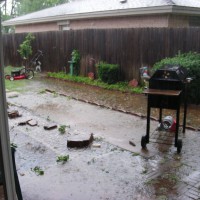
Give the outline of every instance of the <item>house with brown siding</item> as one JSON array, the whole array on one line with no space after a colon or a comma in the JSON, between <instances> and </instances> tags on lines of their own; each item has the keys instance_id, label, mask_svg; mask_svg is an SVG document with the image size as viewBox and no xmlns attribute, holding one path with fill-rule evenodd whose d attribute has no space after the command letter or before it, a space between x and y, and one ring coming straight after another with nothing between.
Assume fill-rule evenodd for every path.
<instances>
[{"instance_id":1,"label":"house with brown siding","mask_svg":"<svg viewBox=\"0 0 200 200\"><path fill-rule=\"evenodd\" d=\"M200 0L74 0L74 1L50 8L42 10L8 20L3 22L3 26L15 26L15 33L28 32L35 32L50 31L67 30L90 29L134 28L155 27L200 27Z\"/></svg>"}]
</instances>

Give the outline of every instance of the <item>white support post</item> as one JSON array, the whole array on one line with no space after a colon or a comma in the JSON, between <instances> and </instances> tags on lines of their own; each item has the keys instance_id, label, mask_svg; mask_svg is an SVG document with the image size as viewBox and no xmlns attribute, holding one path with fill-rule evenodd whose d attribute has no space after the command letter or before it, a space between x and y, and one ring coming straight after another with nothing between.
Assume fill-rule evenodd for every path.
<instances>
[{"instance_id":1,"label":"white support post","mask_svg":"<svg viewBox=\"0 0 200 200\"><path fill-rule=\"evenodd\" d=\"M3 54L3 50L1 22L1 8L0 10L0 135L1 149L3 161L3 165L2 165L4 169L5 181L4 189L6 190L5 192L8 200L15 200L17 199L15 189L15 185L14 178L12 161L10 143L8 124L7 106L5 89L4 74L4 69ZM1 3L2 0L0 0Z\"/></svg>"}]
</instances>

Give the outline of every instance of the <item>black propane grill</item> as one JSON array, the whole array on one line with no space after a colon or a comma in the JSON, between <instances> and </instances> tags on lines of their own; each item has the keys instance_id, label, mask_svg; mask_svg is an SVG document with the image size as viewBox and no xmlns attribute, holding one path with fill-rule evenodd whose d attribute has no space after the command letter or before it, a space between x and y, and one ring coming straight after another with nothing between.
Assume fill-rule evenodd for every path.
<instances>
[{"instance_id":1,"label":"black propane grill","mask_svg":"<svg viewBox=\"0 0 200 200\"><path fill-rule=\"evenodd\" d=\"M179 125L179 119L181 102L184 101L184 113L183 128L183 132L185 132L186 119L187 107L187 89L186 85L191 79L187 79L188 72L184 67L178 66L167 65L162 68L157 70L149 80L149 88L144 93L148 95L147 117L147 121L146 136L143 136L141 142L142 147L145 148L147 143L149 143L150 120L151 108L160 108L159 117L160 124L162 120L162 109L169 109L176 110L176 120L175 143L175 147L177 147L177 152L180 153L182 148L182 140L178 139Z\"/></svg>"}]
</instances>

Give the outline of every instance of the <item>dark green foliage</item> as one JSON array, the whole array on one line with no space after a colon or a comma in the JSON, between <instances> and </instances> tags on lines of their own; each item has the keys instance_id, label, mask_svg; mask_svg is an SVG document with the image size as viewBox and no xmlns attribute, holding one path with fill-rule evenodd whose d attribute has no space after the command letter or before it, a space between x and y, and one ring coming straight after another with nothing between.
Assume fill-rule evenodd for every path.
<instances>
[{"instance_id":1,"label":"dark green foliage","mask_svg":"<svg viewBox=\"0 0 200 200\"><path fill-rule=\"evenodd\" d=\"M26 37L25 38L25 39L22 44L20 44L18 52L19 52L21 57L23 58L21 59L28 59L29 57L32 53L32 49L31 42L36 38L30 33L28 33Z\"/></svg>"},{"instance_id":2,"label":"dark green foliage","mask_svg":"<svg viewBox=\"0 0 200 200\"><path fill-rule=\"evenodd\" d=\"M193 77L195 79L189 84L188 88L189 92L188 97L188 101L191 103L200 104L200 88L199 90L200 84L200 54L195 52L188 52L190 53L179 54L172 58L166 58L162 60L159 62L155 63L153 70L159 69L161 67L167 64L171 64L180 65L188 69L189 73L188 75L189 77Z\"/></svg>"},{"instance_id":3,"label":"dark green foliage","mask_svg":"<svg viewBox=\"0 0 200 200\"><path fill-rule=\"evenodd\" d=\"M66 127L65 125L61 125L58 130L60 130L58 131L62 134L64 134L66 130L65 131Z\"/></svg>"},{"instance_id":4,"label":"dark green foliage","mask_svg":"<svg viewBox=\"0 0 200 200\"><path fill-rule=\"evenodd\" d=\"M31 168L32 171L36 173L36 175L40 176L38 175L44 175L44 170L43 170L38 166L34 167L33 169Z\"/></svg>"},{"instance_id":5,"label":"dark green foliage","mask_svg":"<svg viewBox=\"0 0 200 200\"><path fill-rule=\"evenodd\" d=\"M60 155L62 156L58 156L56 162L58 163L62 163L63 164L69 160L69 155L64 156Z\"/></svg>"},{"instance_id":6,"label":"dark green foliage","mask_svg":"<svg viewBox=\"0 0 200 200\"><path fill-rule=\"evenodd\" d=\"M9 31L13 31L14 28L9 26L5 26L7 27L3 26L2 28L2 32L5 33L9 33ZM11 19L11 16L10 16L6 14L7 15L3 14L2 17L2 21L5 21Z\"/></svg>"},{"instance_id":7,"label":"dark green foliage","mask_svg":"<svg viewBox=\"0 0 200 200\"><path fill-rule=\"evenodd\" d=\"M97 63L98 75L100 79L101 80L106 83L111 84L115 83L119 81L119 66L116 64L109 64L105 62L100 62L98 65Z\"/></svg>"},{"instance_id":8,"label":"dark green foliage","mask_svg":"<svg viewBox=\"0 0 200 200\"><path fill-rule=\"evenodd\" d=\"M71 56L72 54L72 61L74 64L73 63L74 67L74 75L79 75L80 71L80 57L81 59L79 51L75 49L73 50Z\"/></svg>"}]
</instances>

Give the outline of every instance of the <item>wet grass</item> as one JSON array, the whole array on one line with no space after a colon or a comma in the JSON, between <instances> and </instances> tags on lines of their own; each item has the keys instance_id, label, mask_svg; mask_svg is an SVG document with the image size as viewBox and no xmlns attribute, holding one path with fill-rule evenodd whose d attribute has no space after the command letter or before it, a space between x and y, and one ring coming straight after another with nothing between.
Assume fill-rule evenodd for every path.
<instances>
[{"instance_id":1,"label":"wet grass","mask_svg":"<svg viewBox=\"0 0 200 200\"><path fill-rule=\"evenodd\" d=\"M30 81L26 79L16 80L12 81L5 79L5 86L7 90L12 91L16 91L21 92L25 89L23 89L26 84L28 84L28 81ZM21 68L16 68L9 66L4 69L4 74L6 75L10 75L12 70L17 70Z\"/></svg>"},{"instance_id":2,"label":"wet grass","mask_svg":"<svg viewBox=\"0 0 200 200\"><path fill-rule=\"evenodd\" d=\"M12 91L19 91L17 92L23 91L23 87L27 84L27 80L23 79L25 80L19 80L15 81L5 80L5 86L7 90Z\"/></svg>"},{"instance_id":3,"label":"wet grass","mask_svg":"<svg viewBox=\"0 0 200 200\"><path fill-rule=\"evenodd\" d=\"M87 77L77 76L72 76L63 72L55 73L50 72L46 75L48 75L48 77L56 78L58 79L71 81L79 83L81 83L94 86L98 86L98 87L110 90L116 90L124 92L138 93L142 93L143 92L143 88L141 87L136 87L134 88L128 85L128 82L119 82L115 84L109 84L105 83L98 79L94 80L91 79Z\"/></svg>"}]
</instances>

